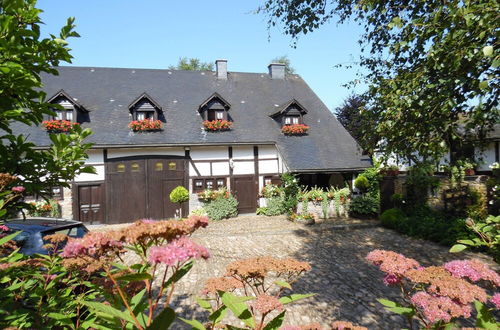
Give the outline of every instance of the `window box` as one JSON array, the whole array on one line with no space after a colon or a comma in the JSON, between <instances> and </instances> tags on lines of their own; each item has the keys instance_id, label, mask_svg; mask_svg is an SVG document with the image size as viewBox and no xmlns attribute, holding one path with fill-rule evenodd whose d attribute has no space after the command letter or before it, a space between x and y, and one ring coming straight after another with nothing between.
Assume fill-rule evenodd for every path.
<instances>
[{"instance_id":1,"label":"window box","mask_svg":"<svg viewBox=\"0 0 500 330\"><path fill-rule=\"evenodd\" d=\"M286 125L282 127L282 133L284 133L286 135L303 135L307 133L310 127L304 124L293 124L291 125Z\"/></svg>"},{"instance_id":2,"label":"window box","mask_svg":"<svg viewBox=\"0 0 500 330\"><path fill-rule=\"evenodd\" d=\"M213 120L211 121L205 121L204 120L203 125L206 131L216 132L219 131L226 131L231 129L232 123L232 122L225 120Z\"/></svg>"},{"instance_id":3,"label":"window box","mask_svg":"<svg viewBox=\"0 0 500 330\"><path fill-rule=\"evenodd\" d=\"M162 130L163 126L162 122L160 120L142 119L144 120L139 120L131 121L127 127L131 129L135 132L150 131L157 131Z\"/></svg>"},{"instance_id":4,"label":"window box","mask_svg":"<svg viewBox=\"0 0 500 330\"><path fill-rule=\"evenodd\" d=\"M43 127L50 133L55 133L68 132L78 125L80 124L66 120L47 120L42 122Z\"/></svg>"}]
</instances>

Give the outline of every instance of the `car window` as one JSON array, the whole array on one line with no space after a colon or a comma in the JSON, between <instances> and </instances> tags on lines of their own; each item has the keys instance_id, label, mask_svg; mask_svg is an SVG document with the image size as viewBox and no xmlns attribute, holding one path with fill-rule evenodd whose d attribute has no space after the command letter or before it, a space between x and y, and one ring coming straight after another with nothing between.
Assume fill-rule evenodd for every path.
<instances>
[{"instance_id":1,"label":"car window","mask_svg":"<svg viewBox=\"0 0 500 330\"><path fill-rule=\"evenodd\" d=\"M17 236L12 239L20 249L21 248L28 246L30 241L31 233L25 231L21 231ZM17 231L12 231L12 233L15 232Z\"/></svg>"},{"instance_id":2,"label":"car window","mask_svg":"<svg viewBox=\"0 0 500 330\"><path fill-rule=\"evenodd\" d=\"M43 232L43 237L54 234L63 234L68 236L72 238L79 238L83 237L86 233L87 232L86 228L82 225L77 225L79 226L73 226L73 227L56 230L47 231Z\"/></svg>"}]
</instances>

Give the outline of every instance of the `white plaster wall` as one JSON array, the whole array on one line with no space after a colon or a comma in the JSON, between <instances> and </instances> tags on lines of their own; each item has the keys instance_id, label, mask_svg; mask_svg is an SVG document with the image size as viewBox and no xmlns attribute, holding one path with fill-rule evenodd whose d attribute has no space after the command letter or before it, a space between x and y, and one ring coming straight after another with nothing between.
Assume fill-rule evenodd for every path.
<instances>
[{"instance_id":1,"label":"white plaster wall","mask_svg":"<svg viewBox=\"0 0 500 330\"><path fill-rule=\"evenodd\" d=\"M480 160L481 162L477 169L477 170L482 171L489 171L491 170L490 165L495 162L495 144L496 143L492 142L487 145L482 153L480 149L476 147L476 159Z\"/></svg>"},{"instance_id":2,"label":"white plaster wall","mask_svg":"<svg viewBox=\"0 0 500 330\"><path fill-rule=\"evenodd\" d=\"M278 161L276 160L259 160L258 164L259 166L259 173L266 174L274 174L279 173Z\"/></svg>"},{"instance_id":3,"label":"white plaster wall","mask_svg":"<svg viewBox=\"0 0 500 330\"><path fill-rule=\"evenodd\" d=\"M253 146L235 146L237 147L233 147L233 159L254 159L253 148Z\"/></svg>"},{"instance_id":4,"label":"white plaster wall","mask_svg":"<svg viewBox=\"0 0 500 330\"><path fill-rule=\"evenodd\" d=\"M254 162L252 161L244 161L240 162L234 162L233 174L235 175L250 174L254 174Z\"/></svg>"},{"instance_id":5,"label":"white plaster wall","mask_svg":"<svg viewBox=\"0 0 500 330\"><path fill-rule=\"evenodd\" d=\"M92 149L87 151L87 155L90 157L86 160L86 164L102 164L104 163L103 150L101 149Z\"/></svg>"},{"instance_id":6,"label":"white plaster wall","mask_svg":"<svg viewBox=\"0 0 500 330\"><path fill-rule=\"evenodd\" d=\"M210 170L210 163L208 162L200 162L194 164L196 167L200 174L200 176L209 176L211 175ZM194 165L190 163L190 167L189 176L196 177L194 176L198 176L193 166Z\"/></svg>"},{"instance_id":7,"label":"white plaster wall","mask_svg":"<svg viewBox=\"0 0 500 330\"><path fill-rule=\"evenodd\" d=\"M267 158L277 158L278 156L278 152L275 146L263 145L264 146L259 146L258 154L258 158L260 159Z\"/></svg>"},{"instance_id":8,"label":"white plaster wall","mask_svg":"<svg viewBox=\"0 0 500 330\"><path fill-rule=\"evenodd\" d=\"M113 158L133 156L154 155L163 155L184 156L185 152L183 148L156 147L158 148L137 148L115 149L108 149L108 158Z\"/></svg>"},{"instance_id":9,"label":"white plaster wall","mask_svg":"<svg viewBox=\"0 0 500 330\"><path fill-rule=\"evenodd\" d=\"M225 176L229 175L229 162L215 162L213 163L212 164L212 175L215 176L219 176L223 175Z\"/></svg>"},{"instance_id":10,"label":"white plaster wall","mask_svg":"<svg viewBox=\"0 0 500 330\"><path fill-rule=\"evenodd\" d=\"M76 182L97 181L104 181L105 177L105 166L103 165L93 165L96 170L96 174L92 174L84 173L79 175L75 177L74 181Z\"/></svg>"},{"instance_id":11,"label":"white plaster wall","mask_svg":"<svg viewBox=\"0 0 500 330\"><path fill-rule=\"evenodd\" d=\"M194 160L202 160L227 159L229 158L228 151L228 147L192 147L190 153L191 158Z\"/></svg>"}]
</instances>

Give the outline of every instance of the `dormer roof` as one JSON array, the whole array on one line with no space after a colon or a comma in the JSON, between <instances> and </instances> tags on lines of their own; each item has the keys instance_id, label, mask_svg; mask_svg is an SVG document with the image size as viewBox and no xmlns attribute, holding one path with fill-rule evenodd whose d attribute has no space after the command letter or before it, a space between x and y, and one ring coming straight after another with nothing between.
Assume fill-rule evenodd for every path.
<instances>
[{"instance_id":1,"label":"dormer roof","mask_svg":"<svg viewBox=\"0 0 500 330\"><path fill-rule=\"evenodd\" d=\"M231 106L221 95L216 92L215 92L208 98L203 102L201 103L199 107L199 111L201 111L206 108L211 106L212 101L213 102L217 102L223 106L226 111L229 110L229 109Z\"/></svg>"},{"instance_id":2,"label":"dormer roof","mask_svg":"<svg viewBox=\"0 0 500 330\"><path fill-rule=\"evenodd\" d=\"M129 104L128 109L130 110L136 107L139 102L143 100L145 100L150 103L153 107L155 107L157 111L161 111L162 109L162 107L150 96L145 92L143 92L140 96L135 99Z\"/></svg>"},{"instance_id":3,"label":"dormer roof","mask_svg":"<svg viewBox=\"0 0 500 330\"><path fill-rule=\"evenodd\" d=\"M62 89L57 92L51 97L47 100L47 103L55 103L56 100L60 98L64 98L65 99L69 102L76 108L81 111L85 112L89 112L82 104L78 102Z\"/></svg>"},{"instance_id":4,"label":"dormer roof","mask_svg":"<svg viewBox=\"0 0 500 330\"><path fill-rule=\"evenodd\" d=\"M292 100L283 105L283 106L279 107L279 110L269 115L271 118L275 118L281 115L283 115L287 113L293 109L295 109L301 114L307 114L307 109L299 103L296 99L292 99Z\"/></svg>"}]
</instances>

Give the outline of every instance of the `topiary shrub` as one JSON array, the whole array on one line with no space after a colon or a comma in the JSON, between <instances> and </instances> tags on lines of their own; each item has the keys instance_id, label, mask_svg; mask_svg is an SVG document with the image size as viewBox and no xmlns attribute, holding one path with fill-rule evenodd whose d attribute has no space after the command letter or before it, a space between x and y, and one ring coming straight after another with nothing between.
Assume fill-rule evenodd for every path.
<instances>
[{"instance_id":1,"label":"topiary shrub","mask_svg":"<svg viewBox=\"0 0 500 330\"><path fill-rule=\"evenodd\" d=\"M359 190L362 192L366 192L370 187L370 183L367 177L363 175L360 175L355 179L354 186Z\"/></svg>"},{"instance_id":2,"label":"topiary shrub","mask_svg":"<svg viewBox=\"0 0 500 330\"><path fill-rule=\"evenodd\" d=\"M379 198L369 195L359 196L360 197L353 198L349 207L349 214L355 217L373 217L377 215L379 211Z\"/></svg>"},{"instance_id":3,"label":"topiary shrub","mask_svg":"<svg viewBox=\"0 0 500 330\"><path fill-rule=\"evenodd\" d=\"M177 186L177 187L173 189L170 193L169 197L171 202L176 203L178 203L180 208L180 212L179 214L181 218L182 216L182 203L183 203L189 200L189 193L187 189L185 187L181 186Z\"/></svg>"},{"instance_id":4,"label":"topiary shrub","mask_svg":"<svg viewBox=\"0 0 500 330\"><path fill-rule=\"evenodd\" d=\"M238 206L238 201L231 194L227 197L219 197L209 202L204 205L204 209L206 210L208 217L212 220L219 220L223 219L237 216L238 212L237 208Z\"/></svg>"},{"instance_id":5,"label":"topiary shrub","mask_svg":"<svg viewBox=\"0 0 500 330\"><path fill-rule=\"evenodd\" d=\"M406 217L405 213L400 209L398 208L393 208L385 211L381 214L379 218L383 226L393 229L396 229L400 221L404 221Z\"/></svg>"}]
</instances>

